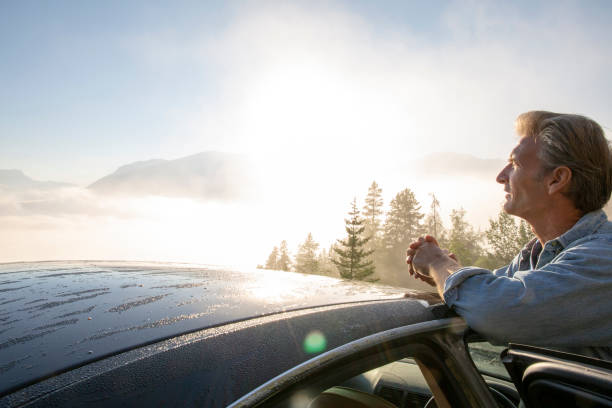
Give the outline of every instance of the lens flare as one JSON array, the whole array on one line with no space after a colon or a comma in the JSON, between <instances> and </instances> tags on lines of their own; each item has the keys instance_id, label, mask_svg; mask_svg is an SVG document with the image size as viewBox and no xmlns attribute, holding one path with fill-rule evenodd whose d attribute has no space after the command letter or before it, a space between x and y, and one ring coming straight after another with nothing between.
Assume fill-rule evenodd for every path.
<instances>
[{"instance_id":1,"label":"lens flare","mask_svg":"<svg viewBox=\"0 0 612 408\"><path fill-rule=\"evenodd\" d=\"M326 350L327 342L325 336L322 332L318 330L314 330L307 334L304 340L303 347L304 351L309 354L319 353Z\"/></svg>"}]
</instances>

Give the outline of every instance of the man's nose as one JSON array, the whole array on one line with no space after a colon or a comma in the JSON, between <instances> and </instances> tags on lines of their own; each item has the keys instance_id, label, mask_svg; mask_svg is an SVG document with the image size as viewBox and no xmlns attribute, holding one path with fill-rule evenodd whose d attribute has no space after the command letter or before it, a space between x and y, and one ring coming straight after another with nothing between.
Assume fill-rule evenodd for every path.
<instances>
[{"instance_id":1,"label":"man's nose","mask_svg":"<svg viewBox=\"0 0 612 408\"><path fill-rule=\"evenodd\" d=\"M497 182L501 184L505 184L508 180L508 171L511 165L510 163L503 168L497 176L496 179Z\"/></svg>"}]
</instances>

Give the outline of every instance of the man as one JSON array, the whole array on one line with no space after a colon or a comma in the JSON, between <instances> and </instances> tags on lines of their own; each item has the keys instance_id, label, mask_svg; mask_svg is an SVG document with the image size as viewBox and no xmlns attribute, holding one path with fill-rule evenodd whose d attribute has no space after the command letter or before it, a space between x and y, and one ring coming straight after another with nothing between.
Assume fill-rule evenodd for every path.
<instances>
[{"instance_id":1,"label":"man","mask_svg":"<svg viewBox=\"0 0 612 408\"><path fill-rule=\"evenodd\" d=\"M435 286L447 305L464 317L470 326L494 343L519 343L547 347L612 360L612 226L602 209L610 197L612 186L612 159L609 145L600 126L586 117L533 110L518 116L516 127L520 140L510 155L509 161L497 177L497 182L503 185L506 195L503 207L506 212L525 219L531 226L536 238L527 244L508 266L492 271L476 267L462 267L454 255L439 247L434 237L422 237L407 250L407 261L411 274Z\"/></svg>"}]
</instances>

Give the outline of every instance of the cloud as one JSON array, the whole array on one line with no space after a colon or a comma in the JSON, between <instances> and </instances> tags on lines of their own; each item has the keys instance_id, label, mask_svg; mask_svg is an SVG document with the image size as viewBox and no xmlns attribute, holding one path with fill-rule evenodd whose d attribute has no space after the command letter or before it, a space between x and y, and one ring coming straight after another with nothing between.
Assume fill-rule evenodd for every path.
<instances>
[{"instance_id":1,"label":"cloud","mask_svg":"<svg viewBox=\"0 0 612 408\"><path fill-rule=\"evenodd\" d=\"M5 224L9 222L7 217L12 217L10 223L15 224L17 217L41 216L46 217L62 217L75 215L96 216L106 215L123 216L127 215L125 210L106 200L100 198L83 188L66 183L50 181L40 181L32 179L24 174L21 170L0 170L0 216ZM48 226L52 224L47 218L41 225ZM28 229L34 224L29 220L25 225Z\"/></svg>"},{"instance_id":2,"label":"cloud","mask_svg":"<svg viewBox=\"0 0 612 408\"><path fill-rule=\"evenodd\" d=\"M102 198L81 187L63 187L51 189L0 190L0 217L37 216L66 217L75 215L92 216L106 216L127 217L135 215L122 206L120 202Z\"/></svg>"},{"instance_id":3,"label":"cloud","mask_svg":"<svg viewBox=\"0 0 612 408\"><path fill-rule=\"evenodd\" d=\"M312 145L326 145L337 154L343 147L356 155L383 154L397 159L399 151L418 151L424 154L443 149L488 157L505 156L511 141L513 119L522 111L539 108L589 112L605 123L612 123L607 107L607 96L599 88L610 89L609 70L612 64L610 44L601 40L600 31L583 19L578 6L563 2L552 10L521 9L496 3L455 2L442 14L444 36L436 42L422 34L387 29L381 35L368 19L341 8L307 7L276 4L243 11L224 33L209 43L194 45L194 50L225 73L216 85L222 95L197 115L192 125L207 135L223 137L222 144L250 146L254 143L272 150L279 146L292 155ZM595 92L595 97L586 97L585 92Z\"/></svg>"},{"instance_id":4,"label":"cloud","mask_svg":"<svg viewBox=\"0 0 612 408\"><path fill-rule=\"evenodd\" d=\"M591 115L604 125L612 123L607 104L611 83L608 73L612 66L612 45L604 39L610 28L600 20L592 20L577 3L561 2L552 10L542 7L491 2L454 1L439 13L435 33L390 25L382 26L349 8L331 3L309 5L277 2L241 7L224 30L210 35L205 31L186 40L167 33L148 36L147 53L155 52L155 61L199 63L204 75L214 79L211 95L200 97L198 106L185 114L177 133L184 135L184 146L240 152L252 158L261 182L257 191L274 206L282 199L286 206L318 211L323 196L330 212L341 213L354 195L360 196L374 178L390 192L405 188L420 189L423 196L434 187L412 169L426 169L429 176L470 185L465 179L475 177L490 185L487 209L460 194L447 194L449 208L464 206L469 213L477 213L480 225L498 211L495 178L503 161L491 159L487 162L460 158L420 161L424 157L443 151L483 158L505 158L515 143L513 121L519 113L532 109L575 111ZM320 223L311 230L329 228ZM165 45L155 51L157 42Z\"/></svg>"},{"instance_id":5,"label":"cloud","mask_svg":"<svg viewBox=\"0 0 612 408\"><path fill-rule=\"evenodd\" d=\"M47 260L101 259L172 260L190 262L228 264L254 264L256 257L267 250L267 246L257 239L270 240L266 228L272 215L266 210L238 200L228 201L146 195L127 196L119 195L107 195L80 187L62 187L50 189L37 189L33 188L15 189L0 188L0 258L0 262ZM256 240L249 228L260 230ZM233 249L238 247L242 248L238 257Z\"/></svg>"},{"instance_id":6,"label":"cloud","mask_svg":"<svg viewBox=\"0 0 612 408\"><path fill-rule=\"evenodd\" d=\"M275 4L242 11L222 35L215 36L214 41L195 44L193 50L224 73L216 85L220 96L193 115L188 133L209 135L207 142L238 150L255 151L259 159L273 162L282 169L281 182L290 186L297 179L300 185L316 188L317 192L304 188L295 192L310 203L310 197L328 196L330 200L347 201L374 178L383 186L422 188L424 183L409 171L423 156L444 151L486 158L506 158L515 142L513 123L517 114L534 108L587 113L605 125L612 123L607 100L612 83L607 72L612 68L612 50L607 23L589 18L578 3L562 2L551 8L491 2L455 1L441 15L437 34L376 26L367 18L342 7L283 5ZM501 167L501 159L475 167L475 162L428 161L430 173L463 183L456 175L467 172L489 182L491 192L497 191L495 176ZM485 212L480 205L471 208L473 200L449 195L449 207L465 206L469 213L478 211L481 225L499 210L496 200L488 200Z\"/></svg>"},{"instance_id":7,"label":"cloud","mask_svg":"<svg viewBox=\"0 0 612 408\"><path fill-rule=\"evenodd\" d=\"M106 197L83 188L74 188L58 191L31 191L9 195L1 194L0 215L0 262L85 259L172 261L249 266L253 266L268 249L268 243L276 239L275 231L270 227L281 221L282 215L275 213L275 209L243 202L217 202L184 198L152 196L140 197ZM308 225L303 219L286 223L296 227L294 233L301 233Z\"/></svg>"}]
</instances>

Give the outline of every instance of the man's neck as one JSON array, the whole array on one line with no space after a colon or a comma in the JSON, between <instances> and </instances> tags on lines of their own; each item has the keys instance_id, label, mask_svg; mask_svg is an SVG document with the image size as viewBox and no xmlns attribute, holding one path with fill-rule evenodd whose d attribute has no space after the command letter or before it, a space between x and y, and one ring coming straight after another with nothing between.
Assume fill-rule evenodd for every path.
<instances>
[{"instance_id":1,"label":"man's neck","mask_svg":"<svg viewBox=\"0 0 612 408\"><path fill-rule=\"evenodd\" d=\"M532 227L534 233L543 246L547 242L560 236L572 228L583 215L581 211L572 207L573 208L557 209L550 209L534 219L527 220Z\"/></svg>"}]
</instances>

